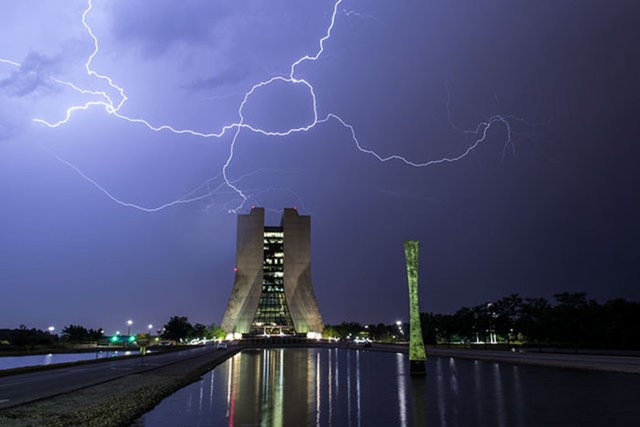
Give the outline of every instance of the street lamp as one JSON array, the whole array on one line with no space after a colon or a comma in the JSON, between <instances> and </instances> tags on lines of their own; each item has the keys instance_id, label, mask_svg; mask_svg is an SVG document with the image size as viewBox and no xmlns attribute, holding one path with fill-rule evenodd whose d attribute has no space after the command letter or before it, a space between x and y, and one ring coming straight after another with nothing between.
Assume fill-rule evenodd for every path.
<instances>
[{"instance_id":1,"label":"street lamp","mask_svg":"<svg viewBox=\"0 0 640 427\"><path fill-rule=\"evenodd\" d=\"M127 320L128 330L128 334L126 335L130 336L131 324L132 326L133 322L132 320Z\"/></svg>"},{"instance_id":2,"label":"street lamp","mask_svg":"<svg viewBox=\"0 0 640 427\"><path fill-rule=\"evenodd\" d=\"M152 324L148 324L148 332L150 337L152 333L153 324L152 326Z\"/></svg>"},{"instance_id":3,"label":"street lamp","mask_svg":"<svg viewBox=\"0 0 640 427\"><path fill-rule=\"evenodd\" d=\"M397 328L398 326L399 331L403 336L404 334L402 328L402 321L398 320L396 322Z\"/></svg>"},{"instance_id":4,"label":"street lamp","mask_svg":"<svg viewBox=\"0 0 640 427\"><path fill-rule=\"evenodd\" d=\"M55 329L55 327L53 326L49 326L48 329L49 333L52 334L53 334L53 333Z\"/></svg>"}]
</instances>

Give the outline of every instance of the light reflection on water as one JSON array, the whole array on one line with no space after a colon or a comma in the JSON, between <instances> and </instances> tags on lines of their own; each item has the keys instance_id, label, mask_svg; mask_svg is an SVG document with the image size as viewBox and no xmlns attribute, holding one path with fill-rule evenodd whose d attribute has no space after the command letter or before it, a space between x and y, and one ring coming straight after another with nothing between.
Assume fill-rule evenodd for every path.
<instances>
[{"instance_id":1,"label":"light reflection on water","mask_svg":"<svg viewBox=\"0 0 640 427\"><path fill-rule=\"evenodd\" d=\"M634 402L640 391L640 379L632 375L562 370L433 357L427 361L427 377L410 377L408 373L409 363L406 355L358 350L318 349L270 349L247 351L237 354L198 381L162 401L155 409L137 421L138 425L161 426L198 426L241 425L286 426L315 425L319 426L420 425L536 426L541 425L615 425L633 424L640 414Z\"/></svg>"}]
</instances>

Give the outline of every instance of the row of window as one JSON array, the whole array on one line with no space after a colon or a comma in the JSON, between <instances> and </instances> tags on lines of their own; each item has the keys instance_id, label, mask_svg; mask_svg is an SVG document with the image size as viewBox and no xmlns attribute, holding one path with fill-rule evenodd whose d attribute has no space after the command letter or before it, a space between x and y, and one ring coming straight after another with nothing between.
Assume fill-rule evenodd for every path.
<instances>
[{"instance_id":1,"label":"row of window","mask_svg":"<svg viewBox=\"0 0 640 427\"><path fill-rule=\"evenodd\" d=\"M276 237L283 238L284 236L284 232L280 231L279 232L273 231L265 231L263 234L264 237Z\"/></svg>"}]
</instances>

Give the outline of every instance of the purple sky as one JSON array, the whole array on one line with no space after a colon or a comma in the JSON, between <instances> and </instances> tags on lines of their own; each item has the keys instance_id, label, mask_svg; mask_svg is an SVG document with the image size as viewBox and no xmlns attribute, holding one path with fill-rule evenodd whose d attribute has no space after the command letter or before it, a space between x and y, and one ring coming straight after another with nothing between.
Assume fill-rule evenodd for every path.
<instances>
[{"instance_id":1,"label":"purple sky","mask_svg":"<svg viewBox=\"0 0 640 427\"><path fill-rule=\"evenodd\" d=\"M233 282L236 211L244 214L254 205L272 209L267 218L277 225L282 207L294 206L312 217L312 271L315 290L325 321L392 322L407 315L407 296L402 241L421 240L421 309L443 313L513 293L549 297L561 291L585 291L601 301L612 297L640 298L639 151L640 75L639 6L636 0L603 1L521 2L343 0L334 12L334 1L189 1L95 0L85 20L100 45L98 52L82 18L88 1L2 1L0 24L0 327L82 324L112 333L133 318L135 331L150 323L161 326L171 315L187 315L193 322L220 323ZM464 155L459 161L422 166L411 165ZM265 134L306 127L311 129L282 136ZM69 108L90 104L63 123ZM152 129L165 125L192 133ZM382 162L377 157L402 156Z\"/></svg>"}]
</instances>

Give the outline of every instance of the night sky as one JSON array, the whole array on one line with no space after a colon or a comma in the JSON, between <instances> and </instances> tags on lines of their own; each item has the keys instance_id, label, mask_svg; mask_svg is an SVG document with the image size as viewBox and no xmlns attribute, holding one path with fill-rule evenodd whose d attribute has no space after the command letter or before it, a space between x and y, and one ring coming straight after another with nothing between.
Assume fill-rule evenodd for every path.
<instances>
[{"instance_id":1,"label":"night sky","mask_svg":"<svg viewBox=\"0 0 640 427\"><path fill-rule=\"evenodd\" d=\"M282 207L293 207L312 217L312 271L314 287L326 324L347 320L390 323L407 317L408 304L403 240L420 239L421 309L444 313L516 293L550 298L554 293L582 291L601 301L614 297L640 300L640 121L640 4L637 0L495 1L342 0L321 56L295 66L295 77L313 86L319 120L333 113L353 128L361 147L384 157L397 155L416 163L460 156L486 132L481 142L459 161L416 167L394 158L384 162L357 148L349 128L333 118L290 136L270 136L235 126L218 138L154 129L125 118L208 134L240 122L239 107L253 86L276 77L289 78L292 64L306 55L314 58L332 21L334 1L188 1L96 0L85 18L100 47L89 64L95 45L81 18L88 1L0 0L0 327L80 324L113 333L132 318L136 332L149 323L160 326L172 315L187 315L192 322L220 323L233 284L236 224L235 211L246 214L252 205L269 208L268 221L278 224ZM314 124L313 97L305 83L279 80L256 88L242 109L243 124L274 133ZM45 126L65 119L67 108L95 103L71 114L69 121L56 127Z\"/></svg>"}]
</instances>

